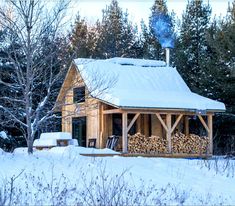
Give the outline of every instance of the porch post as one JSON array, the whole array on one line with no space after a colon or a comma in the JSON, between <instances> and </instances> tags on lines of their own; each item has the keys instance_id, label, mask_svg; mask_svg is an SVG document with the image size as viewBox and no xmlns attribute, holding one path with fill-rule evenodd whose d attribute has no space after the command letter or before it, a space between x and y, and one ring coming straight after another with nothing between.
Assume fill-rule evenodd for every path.
<instances>
[{"instance_id":1,"label":"porch post","mask_svg":"<svg viewBox=\"0 0 235 206\"><path fill-rule=\"evenodd\" d=\"M122 147L123 153L127 153L128 151L128 142L127 138L128 134L127 129L127 112L123 112L122 115Z\"/></svg>"},{"instance_id":2,"label":"porch post","mask_svg":"<svg viewBox=\"0 0 235 206\"><path fill-rule=\"evenodd\" d=\"M101 126L100 130L99 143L99 148L103 148L103 143L104 129L104 113L103 115L104 107L104 106L101 102L100 111L100 128Z\"/></svg>"},{"instance_id":3,"label":"porch post","mask_svg":"<svg viewBox=\"0 0 235 206\"><path fill-rule=\"evenodd\" d=\"M208 124L209 132L208 130L209 144L209 153L212 154L213 154L213 125L212 114L209 114L208 117Z\"/></svg>"},{"instance_id":4,"label":"porch post","mask_svg":"<svg viewBox=\"0 0 235 206\"><path fill-rule=\"evenodd\" d=\"M167 136L168 148L168 152L171 153L172 152L171 143L171 114L167 114L166 116L166 120L167 132Z\"/></svg>"}]
</instances>

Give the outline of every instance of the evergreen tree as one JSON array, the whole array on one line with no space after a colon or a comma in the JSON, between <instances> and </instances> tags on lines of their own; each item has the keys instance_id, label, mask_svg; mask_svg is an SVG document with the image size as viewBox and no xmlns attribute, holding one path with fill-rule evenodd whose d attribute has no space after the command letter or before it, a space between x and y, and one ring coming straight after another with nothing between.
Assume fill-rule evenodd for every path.
<instances>
[{"instance_id":1,"label":"evergreen tree","mask_svg":"<svg viewBox=\"0 0 235 206\"><path fill-rule=\"evenodd\" d=\"M103 9L103 14L102 21L97 23L97 29L99 36L97 43L96 52L96 56L100 58L121 57L132 57L136 56L136 38L137 30L128 19L128 12L124 13L118 4L117 0L112 0L111 4L104 10Z\"/></svg>"},{"instance_id":2,"label":"evergreen tree","mask_svg":"<svg viewBox=\"0 0 235 206\"><path fill-rule=\"evenodd\" d=\"M234 140L233 138L235 134L234 128L235 120L234 116L235 88L235 81L233 73L235 64L234 62L235 50L234 52L235 39L234 34L235 30L234 23L234 5L229 11L229 15L224 19L214 19L212 23L209 22L210 18L211 10L209 5L204 5L202 1L190 1L187 6L186 11L183 15L179 38L176 45L176 56L175 63L179 71L192 91L199 93L210 98L224 102L226 106L226 114L217 114L214 119L214 144L216 153L224 153L229 151Z\"/></svg>"},{"instance_id":3,"label":"evergreen tree","mask_svg":"<svg viewBox=\"0 0 235 206\"><path fill-rule=\"evenodd\" d=\"M71 37L72 51L74 54L75 58L79 57L82 58L91 58L94 56L94 52L97 40L96 29L93 25L93 28L91 25L90 28L84 18L82 20L79 14L76 19L74 28L72 31Z\"/></svg>"},{"instance_id":4,"label":"evergreen tree","mask_svg":"<svg viewBox=\"0 0 235 206\"><path fill-rule=\"evenodd\" d=\"M235 47L234 49L235 41L235 35L234 37L235 29L235 1L230 9L229 8L227 17L223 19L218 20L214 20L209 29L207 33L207 39L210 50L210 53L208 53L207 73L212 81L207 83L208 89L208 96L212 96L212 98L220 100L225 103L226 107L226 113L222 114L216 115L215 122L215 128L216 134L215 145L217 150L221 153L229 152L235 149L232 145L234 145L235 139L235 127L234 129L235 121Z\"/></svg>"},{"instance_id":5,"label":"evergreen tree","mask_svg":"<svg viewBox=\"0 0 235 206\"><path fill-rule=\"evenodd\" d=\"M206 38L208 45L209 51L207 57L207 64L206 66L207 70L207 74L211 77L213 86L208 87L210 90L208 96L211 95L215 98L225 102L228 107L229 112L235 110L234 106L235 98L234 76L235 62L235 47L234 49L235 42L235 38L234 34L235 30L234 11L234 3L232 8L230 9L228 14L226 18L217 20L214 20L210 27L207 31L207 38Z\"/></svg>"},{"instance_id":6,"label":"evergreen tree","mask_svg":"<svg viewBox=\"0 0 235 206\"><path fill-rule=\"evenodd\" d=\"M180 36L177 43L175 62L177 68L190 88L195 92L202 93L202 79L205 78L205 72L206 68L205 67L207 59L208 46L206 40L206 32L209 26L210 17L211 13L211 9L209 5L205 5L202 0L198 0L196 1L192 0L187 3L186 11L182 17L182 23L180 31Z\"/></svg>"}]
</instances>

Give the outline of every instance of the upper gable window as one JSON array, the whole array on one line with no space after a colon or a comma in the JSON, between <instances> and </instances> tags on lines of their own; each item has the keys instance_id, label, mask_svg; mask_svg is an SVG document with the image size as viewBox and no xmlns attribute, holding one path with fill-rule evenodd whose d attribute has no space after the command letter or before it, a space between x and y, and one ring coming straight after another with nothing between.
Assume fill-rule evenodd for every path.
<instances>
[{"instance_id":1,"label":"upper gable window","mask_svg":"<svg viewBox=\"0 0 235 206\"><path fill-rule=\"evenodd\" d=\"M85 86L81 87L78 87L73 89L73 101L74 103L78 103L85 102Z\"/></svg>"}]
</instances>

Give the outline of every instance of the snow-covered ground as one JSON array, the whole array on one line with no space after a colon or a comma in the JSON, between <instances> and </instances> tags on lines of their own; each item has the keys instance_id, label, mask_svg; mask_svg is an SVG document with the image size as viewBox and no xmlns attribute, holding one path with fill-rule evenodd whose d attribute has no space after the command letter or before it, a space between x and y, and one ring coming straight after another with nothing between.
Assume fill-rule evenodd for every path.
<instances>
[{"instance_id":1,"label":"snow-covered ground","mask_svg":"<svg viewBox=\"0 0 235 206\"><path fill-rule=\"evenodd\" d=\"M64 205L68 204L77 205L152 205L160 204L185 205L209 205L214 204L235 205L235 160L229 159L225 159L221 157L210 160L188 159L155 158L133 157L122 157L116 155L112 157L86 157L79 154L84 153L112 153L113 151L107 149L103 150L89 149L72 146L60 147L45 151L35 151L33 155L27 155L27 149L16 149L14 153L6 153L0 150L0 205L6 204L15 205L23 205L27 204L34 205Z\"/></svg>"}]
</instances>

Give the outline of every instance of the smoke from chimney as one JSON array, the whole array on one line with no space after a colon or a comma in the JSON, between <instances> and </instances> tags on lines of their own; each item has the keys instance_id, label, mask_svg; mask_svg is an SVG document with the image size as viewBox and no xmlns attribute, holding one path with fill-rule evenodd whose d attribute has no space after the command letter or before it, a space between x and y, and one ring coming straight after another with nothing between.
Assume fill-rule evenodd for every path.
<instances>
[{"instance_id":1,"label":"smoke from chimney","mask_svg":"<svg viewBox=\"0 0 235 206\"><path fill-rule=\"evenodd\" d=\"M165 48L166 58L166 65L169 66L170 64L170 48L174 48L175 36L172 28L172 24L170 16L161 12L155 12L152 17L151 20L151 27L153 28L154 32L155 35L162 47L163 48Z\"/></svg>"}]
</instances>

